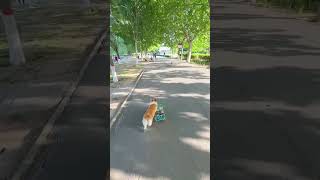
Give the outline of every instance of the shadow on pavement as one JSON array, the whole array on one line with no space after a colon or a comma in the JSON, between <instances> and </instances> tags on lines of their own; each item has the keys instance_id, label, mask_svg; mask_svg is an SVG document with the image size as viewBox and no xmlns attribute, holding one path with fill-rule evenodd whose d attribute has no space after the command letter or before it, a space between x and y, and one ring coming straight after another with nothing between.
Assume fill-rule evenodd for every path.
<instances>
[{"instance_id":1,"label":"shadow on pavement","mask_svg":"<svg viewBox=\"0 0 320 180\"><path fill-rule=\"evenodd\" d=\"M203 72L192 71L192 68L180 67L172 66L174 67L158 68L152 69L146 72L126 107L116 123L111 136L111 173L116 180L115 175L118 175L118 180L127 176L145 178L182 179L209 179L210 171L210 133L209 110L209 83L210 75ZM155 95L159 98L159 102L164 104L167 120L159 123L155 122L148 132L143 133L141 130L141 119L151 97ZM170 81L171 78L176 78L175 83ZM201 79L205 80L201 83L195 83Z\"/></svg>"}]
</instances>

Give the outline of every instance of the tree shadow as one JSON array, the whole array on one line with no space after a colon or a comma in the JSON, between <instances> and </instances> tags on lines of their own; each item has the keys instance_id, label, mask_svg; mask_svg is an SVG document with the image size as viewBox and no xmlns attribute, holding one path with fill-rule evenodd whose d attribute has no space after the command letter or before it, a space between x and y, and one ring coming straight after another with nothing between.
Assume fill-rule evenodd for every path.
<instances>
[{"instance_id":1,"label":"tree shadow","mask_svg":"<svg viewBox=\"0 0 320 180\"><path fill-rule=\"evenodd\" d=\"M213 113L214 125L214 138L213 142L214 152L214 171L216 178L233 179L309 179L319 176L320 149L317 145L320 139L319 132L320 132L319 113L314 109L318 109L318 104L319 99L317 95L320 89L318 69L309 69L294 67L270 67L250 69L241 69L236 67L226 66L221 67L217 67L213 70L214 76L214 99L211 108Z\"/></svg>"},{"instance_id":2,"label":"tree shadow","mask_svg":"<svg viewBox=\"0 0 320 180\"><path fill-rule=\"evenodd\" d=\"M213 107L214 128L215 126L213 143L214 165L213 167L216 178L233 179L312 179L318 174L319 161L319 151L320 147L318 145L314 146L320 138L316 133L309 130L302 130L301 125L307 125L307 122L314 121L303 116L295 111L273 110L266 108L260 111L250 110L250 103L246 103L248 104L247 110L238 110L231 107ZM311 152L308 148L310 142L313 146ZM318 133L320 130L319 122L316 127ZM289 118L294 116L296 118ZM294 133L296 131L301 133Z\"/></svg>"},{"instance_id":3,"label":"tree shadow","mask_svg":"<svg viewBox=\"0 0 320 180\"><path fill-rule=\"evenodd\" d=\"M50 143L43 146L42 150L49 153L43 155L39 154L40 160L33 164L26 178L35 179L60 179L63 177L69 177L69 179L79 179L84 178L105 179L106 175L106 169L108 160L105 154L108 148L107 143L107 114L108 86L105 85L105 81L106 73L103 67L107 67L105 59L107 56L99 55L93 59L72 98L70 102L66 107L60 119L57 120L48 140ZM13 148L8 148L8 151L2 154L2 158L7 158L5 162L13 164L12 169L7 171L11 174L25 156L39 135L43 126L52 114L60 100L54 99L61 93L62 95L69 84L60 83L56 82L45 82L37 84L29 84L28 91L23 94L19 94L18 100L30 101L30 104L24 102L12 104L11 108L21 114L15 114L16 120L14 121L13 117L6 119L1 118L1 133L8 133L8 139L11 132L17 139L17 145ZM25 132L20 138L16 136L19 130ZM6 136L0 138L6 140ZM48 108L53 110L48 112ZM68 168L68 172L64 171Z\"/></svg>"},{"instance_id":4,"label":"tree shadow","mask_svg":"<svg viewBox=\"0 0 320 180\"><path fill-rule=\"evenodd\" d=\"M280 67L257 69L241 70L234 67L221 67L213 69L214 77L213 83L214 82L215 86L214 90L215 102L224 101L239 101L262 100L271 100L284 102L291 105L303 107L318 101L318 93L320 90L320 83L319 85L320 75L318 69L307 69L295 67Z\"/></svg>"},{"instance_id":5,"label":"tree shadow","mask_svg":"<svg viewBox=\"0 0 320 180\"><path fill-rule=\"evenodd\" d=\"M282 17L267 16L261 15L246 14L236 13L214 13L213 20L246 20L251 20L258 19L256 20L263 19L269 19L286 20L294 19L296 18ZM220 10L220 7L219 8Z\"/></svg>"},{"instance_id":6,"label":"tree shadow","mask_svg":"<svg viewBox=\"0 0 320 180\"><path fill-rule=\"evenodd\" d=\"M320 135L318 106L319 76L319 70L317 61L320 51L319 46L299 30L295 31L299 26L289 22L291 18L283 17L274 13L267 13L263 14L250 8L246 11L249 6L236 7L239 1L216 1L218 5L226 6L229 10L222 9L212 13L211 17L216 21L211 29L212 35L211 46L214 50L215 65L212 69L213 77L213 94L211 110L214 125L213 146L214 164L211 171L217 179L235 180L268 179L319 179L319 145ZM290 29L284 27L281 23L287 21ZM237 27L240 22L242 27Z\"/></svg>"},{"instance_id":7,"label":"tree shadow","mask_svg":"<svg viewBox=\"0 0 320 180\"><path fill-rule=\"evenodd\" d=\"M298 42L301 36L295 35L288 35L281 33L285 30L277 29L272 29L260 30L244 28L216 28L213 30L214 36L214 41L210 43L215 50L219 50L230 51L239 53L254 54L262 55L283 57L290 56L320 56L320 48L311 45L303 44Z\"/></svg>"},{"instance_id":8,"label":"tree shadow","mask_svg":"<svg viewBox=\"0 0 320 180\"><path fill-rule=\"evenodd\" d=\"M106 74L105 69L99 67L106 67L105 56L96 56L89 65L79 85L73 95L69 103L64 110L61 116L56 122L48 138L49 144L44 147L47 153L40 162L35 163L32 167L36 167L31 172L28 178L33 180L36 179L61 179L65 178L70 179L101 179L105 180L106 176L106 168L108 168L108 156L105 155L108 150L108 123L107 106L108 102L106 101L107 97L108 86L105 86Z\"/></svg>"}]
</instances>

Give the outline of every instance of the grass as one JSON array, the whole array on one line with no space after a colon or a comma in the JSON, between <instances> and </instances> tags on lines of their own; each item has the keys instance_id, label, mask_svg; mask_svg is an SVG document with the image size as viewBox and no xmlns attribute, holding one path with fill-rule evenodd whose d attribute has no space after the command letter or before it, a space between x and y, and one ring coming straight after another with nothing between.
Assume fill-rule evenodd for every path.
<instances>
[{"instance_id":1,"label":"grass","mask_svg":"<svg viewBox=\"0 0 320 180\"><path fill-rule=\"evenodd\" d=\"M192 64L196 64L205 66L209 66L210 65L210 61L208 60L196 59L192 59L191 62Z\"/></svg>"},{"instance_id":2,"label":"grass","mask_svg":"<svg viewBox=\"0 0 320 180\"><path fill-rule=\"evenodd\" d=\"M202 65L207 66L209 66L211 61L210 54L202 53L192 53L191 59L191 63L194 64ZM183 58L186 59L187 59L187 54L185 54Z\"/></svg>"},{"instance_id":3,"label":"grass","mask_svg":"<svg viewBox=\"0 0 320 180\"><path fill-rule=\"evenodd\" d=\"M121 81L125 82L134 80L139 74L143 67L143 65L137 64L139 65L134 65L120 64L116 64L116 71L119 82ZM112 74L110 74L110 82L112 82Z\"/></svg>"},{"instance_id":4,"label":"grass","mask_svg":"<svg viewBox=\"0 0 320 180\"><path fill-rule=\"evenodd\" d=\"M20 38L23 44L23 48L27 63L28 66L35 66L56 63L64 64L66 62L75 63L80 61L85 49L90 45L97 36L101 29L104 28L107 23L107 19L105 15L107 9L106 2L101 1L101 4L93 4L93 11L84 11L71 6L51 6L32 9L28 9L21 11L16 11L15 17L17 24L18 31L20 32ZM17 81L25 80L23 77L31 77L27 79L30 80L36 78L42 78L42 76L30 75L31 73L35 74L39 72L31 72L19 69L19 73L16 72L14 67L10 66L8 62L9 60L7 40L3 31L0 31L0 81L6 81L14 76ZM55 72L60 71L60 67L51 67L50 71ZM64 67L62 64L62 68L67 68L68 63ZM53 78L54 73L50 74Z\"/></svg>"},{"instance_id":5,"label":"grass","mask_svg":"<svg viewBox=\"0 0 320 180\"><path fill-rule=\"evenodd\" d=\"M18 28L25 53L26 59L28 63L32 63L34 60L41 61L45 61L58 60L76 56L80 56L83 51L93 39L104 25L103 22L106 22L105 14L106 6L97 5L93 7L93 12L81 11L79 9L68 6L50 7L39 8L16 12L15 16ZM7 51L7 44L4 32L0 32L0 55ZM0 56L0 61L2 63L8 61L8 56Z\"/></svg>"}]
</instances>

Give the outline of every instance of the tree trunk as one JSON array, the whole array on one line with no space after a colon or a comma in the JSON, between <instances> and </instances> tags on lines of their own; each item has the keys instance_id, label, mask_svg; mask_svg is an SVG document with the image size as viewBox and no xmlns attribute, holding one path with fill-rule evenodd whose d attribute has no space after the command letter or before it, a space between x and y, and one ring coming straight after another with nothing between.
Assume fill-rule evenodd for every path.
<instances>
[{"instance_id":1,"label":"tree trunk","mask_svg":"<svg viewBox=\"0 0 320 180\"><path fill-rule=\"evenodd\" d=\"M187 62L190 63L191 62L192 48L192 41L189 41L189 49L188 53Z\"/></svg>"},{"instance_id":2,"label":"tree trunk","mask_svg":"<svg viewBox=\"0 0 320 180\"><path fill-rule=\"evenodd\" d=\"M119 51L117 48L116 50L115 50L118 58L120 58Z\"/></svg>"},{"instance_id":3,"label":"tree trunk","mask_svg":"<svg viewBox=\"0 0 320 180\"><path fill-rule=\"evenodd\" d=\"M139 51L140 49L141 58L144 56L141 45L141 42L140 44L140 48Z\"/></svg>"},{"instance_id":4,"label":"tree trunk","mask_svg":"<svg viewBox=\"0 0 320 180\"><path fill-rule=\"evenodd\" d=\"M118 82L117 74L116 73L115 66L110 66L112 74L113 80L113 82Z\"/></svg>"},{"instance_id":5,"label":"tree trunk","mask_svg":"<svg viewBox=\"0 0 320 180\"><path fill-rule=\"evenodd\" d=\"M137 56L138 54L138 47L137 40L135 40L135 52ZM139 62L138 58L137 57L136 60L136 66ZM141 57L140 56L140 58L141 58Z\"/></svg>"},{"instance_id":6,"label":"tree trunk","mask_svg":"<svg viewBox=\"0 0 320 180\"><path fill-rule=\"evenodd\" d=\"M318 2L316 3L317 9L317 18L320 22L320 2Z\"/></svg>"},{"instance_id":7,"label":"tree trunk","mask_svg":"<svg viewBox=\"0 0 320 180\"><path fill-rule=\"evenodd\" d=\"M110 67L112 75L113 81L114 82L118 82L118 80L116 72L114 63L112 57L110 57Z\"/></svg>"},{"instance_id":8,"label":"tree trunk","mask_svg":"<svg viewBox=\"0 0 320 180\"><path fill-rule=\"evenodd\" d=\"M114 66L114 62L111 56L110 57L110 66Z\"/></svg>"},{"instance_id":9,"label":"tree trunk","mask_svg":"<svg viewBox=\"0 0 320 180\"><path fill-rule=\"evenodd\" d=\"M135 39L135 53L138 54L138 52L137 41Z\"/></svg>"},{"instance_id":10,"label":"tree trunk","mask_svg":"<svg viewBox=\"0 0 320 180\"><path fill-rule=\"evenodd\" d=\"M25 58L21 42L18 30L17 29L16 22L14 17L13 10L10 9L12 8L7 8L9 9L3 10L1 14L7 38L9 50L9 60L10 64L14 65L18 65L25 64L26 61Z\"/></svg>"},{"instance_id":11,"label":"tree trunk","mask_svg":"<svg viewBox=\"0 0 320 180\"><path fill-rule=\"evenodd\" d=\"M183 51L184 50L182 46L181 53L182 60L184 58Z\"/></svg>"},{"instance_id":12,"label":"tree trunk","mask_svg":"<svg viewBox=\"0 0 320 180\"><path fill-rule=\"evenodd\" d=\"M113 44L111 46L114 51L115 51L118 58L120 58L119 51L119 49L116 43L114 42L110 43Z\"/></svg>"}]
</instances>

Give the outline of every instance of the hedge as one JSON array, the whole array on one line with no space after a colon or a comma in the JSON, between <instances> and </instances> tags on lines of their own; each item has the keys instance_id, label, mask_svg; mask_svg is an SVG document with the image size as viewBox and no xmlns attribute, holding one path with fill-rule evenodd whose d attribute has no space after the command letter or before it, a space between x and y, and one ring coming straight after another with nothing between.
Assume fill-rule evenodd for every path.
<instances>
[{"instance_id":1,"label":"hedge","mask_svg":"<svg viewBox=\"0 0 320 180\"><path fill-rule=\"evenodd\" d=\"M194 53L196 54L192 54L191 57L191 62L196 64L205 65L209 65L211 61L210 55L208 54L200 54ZM183 60L184 58L186 61L187 57L187 54L184 54L183 56Z\"/></svg>"}]
</instances>

